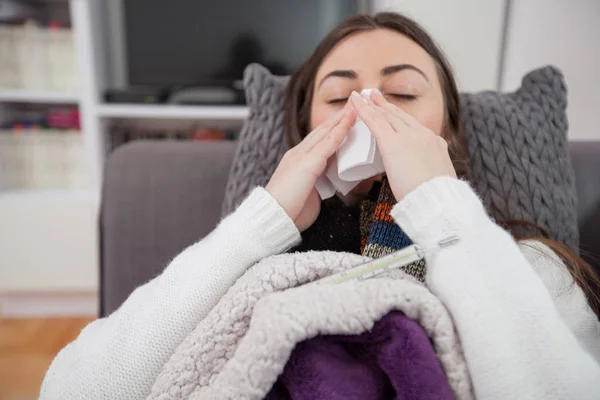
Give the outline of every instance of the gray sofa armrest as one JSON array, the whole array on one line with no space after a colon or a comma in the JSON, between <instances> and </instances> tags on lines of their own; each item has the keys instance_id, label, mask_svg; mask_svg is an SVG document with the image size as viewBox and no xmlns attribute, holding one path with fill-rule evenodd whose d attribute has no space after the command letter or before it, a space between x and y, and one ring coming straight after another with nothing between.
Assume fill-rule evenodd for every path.
<instances>
[{"instance_id":1,"label":"gray sofa armrest","mask_svg":"<svg viewBox=\"0 0 600 400\"><path fill-rule=\"evenodd\" d=\"M139 141L118 148L107 161L104 177L100 218L100 265L100 303L101 315L108 315L122 303L136 287L160 273L174 256L213 230L219 220L228 175L237 144L233 142L189 142Z\"/></svg>"}]
</instances>

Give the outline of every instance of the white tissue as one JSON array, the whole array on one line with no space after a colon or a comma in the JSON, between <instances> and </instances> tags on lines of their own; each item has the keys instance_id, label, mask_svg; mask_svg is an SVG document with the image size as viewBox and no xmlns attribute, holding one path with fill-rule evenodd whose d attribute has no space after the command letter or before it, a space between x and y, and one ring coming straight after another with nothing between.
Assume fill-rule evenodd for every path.
<instances>
[{"instance_id":1,"label":"white tissue","mask_svg":"<svg viewBox=\"0 0 600 400\"><path fill-rule=\"evenodd\" d=\"M319 177L316 183L316 188L322 200L334 196L335 192L339 192L343 195L347 194L362 181L376 175L384 172L383 162L374 138L365 123L357 116L357 120L336 152L329 160L326 171ZM368 96L373 89L366 89L361 92L361 96Z\"/></svg>"}]
</instances>

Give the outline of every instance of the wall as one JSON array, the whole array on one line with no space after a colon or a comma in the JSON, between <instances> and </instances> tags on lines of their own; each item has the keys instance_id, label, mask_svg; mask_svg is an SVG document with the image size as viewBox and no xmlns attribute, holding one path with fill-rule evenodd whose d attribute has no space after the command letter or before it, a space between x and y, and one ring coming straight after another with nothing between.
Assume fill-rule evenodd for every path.
<instances>
[{"instance_id":1,"label":"wall","mask_svg":"<svg viewBox=\"0 0 600 400\"><path fill-rule=\"evenodd\" d=\"M505 0L390 0L373 0L373 7L375 11L383 11L387 10L401 12L415 19L425 27L447 54L454 68L459 84L459 88L464 91L475 91L487 89L497 89L498 83L502 37L502 31L504 23Z\"/></svg>"},{"instance_id":2,"label":"wall","mask_svg":"<svg viewBox=\"0 0 600 400\"><path fill-rule=\"evenodd\" d=\"M501 88L505 90L512 90L518 87L523 74L532 69L542 65L551 64L558 66L564 73L569 91L568 113L570 125L569 135L571 139L580 140L585 139L600 140L600 129L597 117L600 106L600 75L598 71L600 64L600 25L598 21L600 14L600 0L581 0L568 2L561 0L529 0L527 1L512 1L511 8L504 71Z\"/></svg>"}]
</instances>

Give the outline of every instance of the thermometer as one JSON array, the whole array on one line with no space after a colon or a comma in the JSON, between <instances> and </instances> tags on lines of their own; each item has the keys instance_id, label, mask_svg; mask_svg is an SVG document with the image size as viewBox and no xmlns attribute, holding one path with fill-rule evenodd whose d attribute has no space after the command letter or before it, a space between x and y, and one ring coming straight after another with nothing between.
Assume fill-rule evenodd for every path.
<instances>
[{"instance_id":1,"label":"thermometer","mask_svg":"<svg viewBox=\"0 0 600 400\"><path fill-rule=\"evenodd\" d=\"M385 272L400 268L409 264L420 260L424 258L424 254L421 248L416 245L411 245L401 250L341 272L320 279L308 284L322 285L327 284L335 284L355 280L365 280Z\"/></svg>"}]
</instances>

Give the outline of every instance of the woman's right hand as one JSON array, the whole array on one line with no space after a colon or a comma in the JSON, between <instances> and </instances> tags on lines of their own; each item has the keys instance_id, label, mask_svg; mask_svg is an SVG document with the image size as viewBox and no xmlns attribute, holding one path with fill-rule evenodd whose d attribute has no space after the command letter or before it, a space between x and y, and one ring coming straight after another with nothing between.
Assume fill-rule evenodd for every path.
<instances>
[{"instance_id":1,"label":"woman's right hand","mask_svg":"<svg viewBox=\"0 0 600 400\"><path fill-rule=\"evenodd\" d=\"M315 187L316 181L325 170L329 157L335 153L355 121L356 113L348 103L345 108L321 124L305 137L301 143L286 152L265 189L270 193L293 221L300 232L309 228L316 220L320 211L320 199Z\"/></svg>"}]
</instances>

